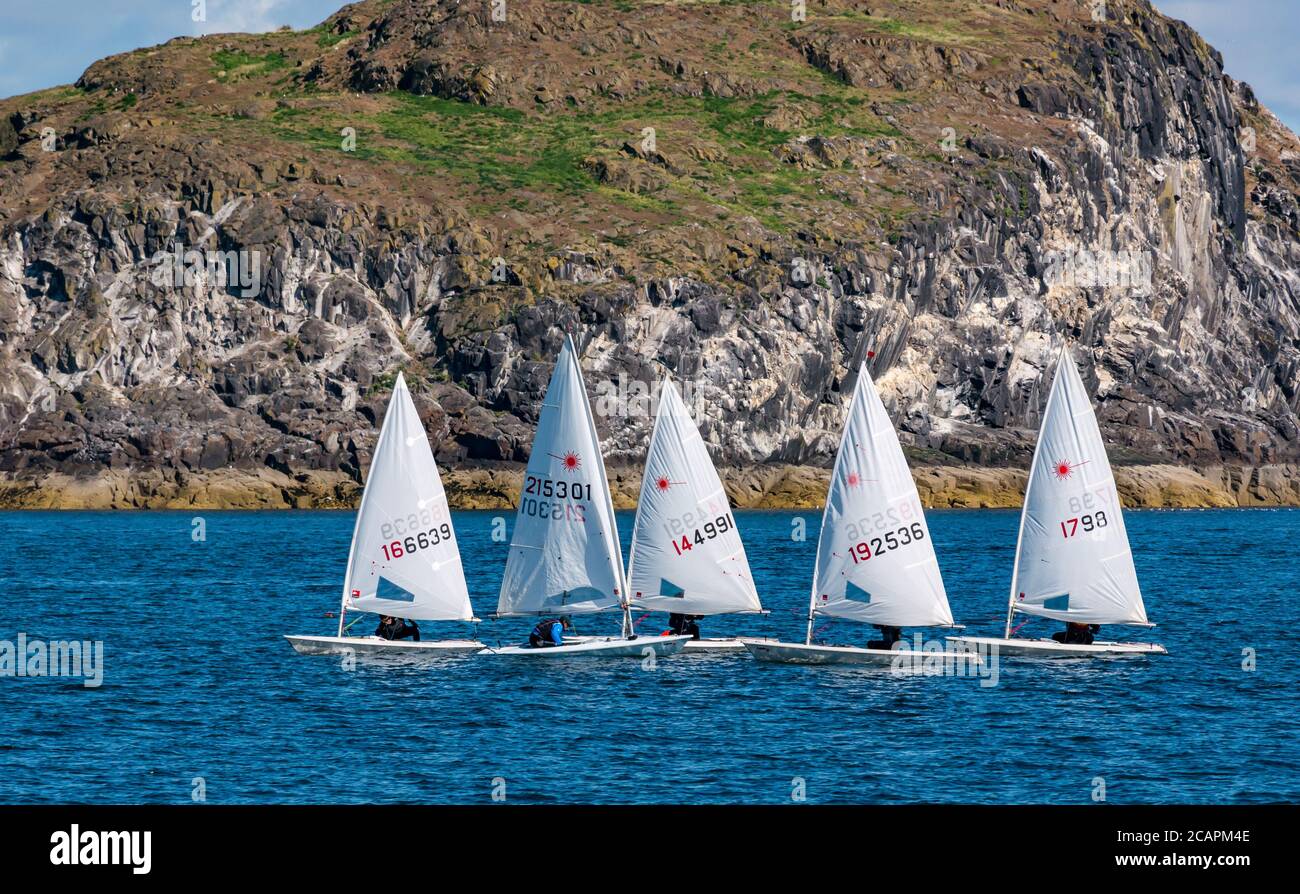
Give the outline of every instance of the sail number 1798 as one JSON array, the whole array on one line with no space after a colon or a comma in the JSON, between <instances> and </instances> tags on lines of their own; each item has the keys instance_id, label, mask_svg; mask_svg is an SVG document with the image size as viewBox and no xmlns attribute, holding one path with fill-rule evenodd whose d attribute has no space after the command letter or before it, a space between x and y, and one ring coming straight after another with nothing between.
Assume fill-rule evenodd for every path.
<instances>
[{"instance_id":1,"label":"sail number 1798","mask_svg":"<svg viewBox=\"0 0 1300 894\"><path fill-rule=\"evenodd\" d=\"M1108 523L1105 513L1101 511L1065 520L1060 523L1064 539L1068 539L1075 536L1081 528L1085 532L1091 532L1097 529L1106 527Z\"/></svg>"}]
</instances>

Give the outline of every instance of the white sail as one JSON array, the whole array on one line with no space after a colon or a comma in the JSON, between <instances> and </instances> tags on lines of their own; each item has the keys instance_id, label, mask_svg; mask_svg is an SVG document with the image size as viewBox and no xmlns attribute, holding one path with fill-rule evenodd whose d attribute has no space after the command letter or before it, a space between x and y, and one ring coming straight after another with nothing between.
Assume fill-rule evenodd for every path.
<instances>
[{"instance_id":1,"label":"white sail","mask_svg":"<svg viewBox=\"0 0 1300 894\"><path fill-rule=\"evenodd\" d=\"M813 613L890 626L953 626L953 619L919 497L893 426L863 362L860 370L837 455L820 534L812 600Z\"/></svg>"},{"instance_id":2,"label":"white sail","mask_svg":"<svg viewBox=\"0 0 1300 894\"><path fill-rule=\"evenodd\" d=\"M584 613L622 606L622 555L599 442L576 353L568 336L547 389L525 475L498 605L498 614Z\"/></svg>"},{"instance_id":3,"label":"white sail","mask_svg":"<svg viewBox=\"0 0 1300 894\"><path fill-rule=\"evenodd\" d=\"M1014 609L1031 614L1079 623L1147 625L1147 620L1115 484L1091 402L1068 350L1062 350L1028 479L1011 594Z\"/></svg>"},{"instance_id":4,"label":"white sail","mask_svg":"<svg viewBox=\"0 0 1300 894\"><path fill-rule=\"evenodd\" d=\"M702 439L673 383L665 376L647 454L631 546L629 588L635 607L697 615L762 610L727 496Z\"/></svg>"},{"instance_id":5,"label":"white sail","mask_svg":"<svg viewBox=\"0 0 1300 894\"><path fill-rule=\"evenodd\" d=\"M367 479L355 525L344 594L344 608L412 619L469 620L473 615L447 499L426 434L401 373L393 389Z\"/></svg>"}]
</instances>

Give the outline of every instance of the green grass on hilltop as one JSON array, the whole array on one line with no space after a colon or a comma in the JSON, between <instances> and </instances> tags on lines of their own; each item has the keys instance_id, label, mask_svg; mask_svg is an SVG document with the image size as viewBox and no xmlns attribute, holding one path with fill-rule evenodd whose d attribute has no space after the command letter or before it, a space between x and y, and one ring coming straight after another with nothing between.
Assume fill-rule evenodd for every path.
<instances>
[{"instance_id":1,"label":"green grass on hilltop","mask_svg":"<svg viewBox=\"0 0 1300 894\"><path fill-rule=\"evenodd\" d=\"M240 50L218 50L211 55L215 74L220 78L231 80L264 75L291 66L290 60L282 52L272 52L261 55L256 55Z\"/></svg>"},{"instance_id":2,"label":"green grass on hilltop","mask_svg":"<svg viewBox=\"0 0 1300 894\"><path fill-rule=\"evenodd\" d=\"M813 96L783 91L752 97L682 97L655 90L627 100L586 107L528 112L511 107L487 106L396 91L384 97L384 108L361 119L334 109L322 95L320 108L280 108L269 123L278 138L307 144L318 151L339 152L343 127L357 129L355 157L409 167L415 173L437 178L454 177L488 208L518 207L521 193L612 201L633 209L687 218L694 203L714 204L737 214L752 214L771 227L785 231L794 220L805 219L810 203L836 201L821 185L822 171L809 171L781 162L776 151L796 134L764 125L763 118L780 105L796 106L808 122L798 130L808 134L900 137L898 132L875 116L863 94L839 84L828 84L825 92ZM656 165L652 171L664 184L650 193L634 194L597 180L583 160L604 157L639 166L650 163L630 159L619 150L625 141L636 143L643 127L655 127L658 151L672 160L672 169ZM698 159L689 150L701 140L721 148L725 159Z\"/></svg>"},{"instance_id":3,"label":"green grass on hilltop","mask_svg":"<svg viewBox=\"0 0 1300 894\"><path fill-rule=\"evenodd\" d=\"M355 36L360 32L354 31L349 31L337 33L329 29L324 25L320 25L313 28L308 29L306 33L317 35L317 45L323 48L327 48L335 46L343 41Z\"/></svg>"}]
</instances>

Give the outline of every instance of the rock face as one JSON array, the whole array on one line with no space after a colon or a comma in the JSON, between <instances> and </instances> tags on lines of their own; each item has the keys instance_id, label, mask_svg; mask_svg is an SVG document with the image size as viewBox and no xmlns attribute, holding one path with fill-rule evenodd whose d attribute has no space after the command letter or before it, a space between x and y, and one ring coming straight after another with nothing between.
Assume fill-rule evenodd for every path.
<instances>
[{"instance_id":1,"label":"rock face","mask_svg":"<svg viewBox=\"0 0 1300 894\"><path fill-rule=\"evenodd\" d=\"M665 371L677 378L719 463L759 477L829 462L857 363L865 360L917 464L956 481L1026 467L1057 351L1068 342L1093 393L1114 462L1167 470L1135 475L1130 495L1173 492L1192 466L1205 470L1205 503L1296 500L1287 464L1300 460L1300 143L1192 31L1137 0L1111 0L1097 22L1084 4L1023 0L992 3L832 3L793 23L785 7L589 4L513 0L499 22L490 4L403 1L352 4L313 31L179 40L93 64L76 86L0 101L0 488L0 501L31 504L75 481L89 503L154 505L241 480L273 505L346 504L365 471L393 377L404 370L440 460L481 483L488 503L527 454L540 399L566 328L577 339L609 456L634 468L649 435L655 384Z\"/></svg>"}]
</instances>

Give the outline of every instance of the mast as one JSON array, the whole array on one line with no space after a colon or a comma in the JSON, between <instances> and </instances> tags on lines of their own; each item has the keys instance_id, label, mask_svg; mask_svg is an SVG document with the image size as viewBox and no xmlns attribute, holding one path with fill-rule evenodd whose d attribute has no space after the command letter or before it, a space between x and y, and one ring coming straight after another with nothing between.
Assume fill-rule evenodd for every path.
<instances>
[{"instance_id":1,"label":"mast","mask_svg":"<svg viewBox=\"0 0 1300 894\"><path fill-rule=\"evenodd\" d=\"M632 624L625 568L621 551L621 543L602 451L597 458L598 472L609 517L614 550L613 561L616 572L616 579L619 589L619 598L623 613L622 634L626 639L632 636ZM586 408L586 416L593 442L600 448L600 438L596 429L575 344L570 333L566 332L566 338L570 351L578 382L581 387L581 397Z\"/></svg>"},{"instance_id":2,"label":"mast","mask_svg":"<svg viewBox=\"0 0 1300 894\"><path fill-rule=\"evenodd\" d=\"M403 373L399 371L389 401L373 453L370 467L367 471L366 482L357 510L349 551L342 589L337 636L341 638L344 634L345 615L357 539L369 491L369 483L373 470L375 458L381 455L381 448L388 430L395 397L399 390L406 387Z\"/></svg>"},{"instance_id":3,"label":"mast","mask_svg":"<svg viewBox=\"0 0 1300 894\"><path fill-rule=\"evenodd\" d=\"M630 612L624 605L625 578L617 527L600 443L572 337L565 332L561 353L554 368L538 420L526 474L543 481L560 481L559 486L527 498L521 495L515 528L498 599L497 616L559 612L567 614L615 610ZM561 501L554 504L563 517L536 508L541 498ZM555 473L570 473L572 488Z\"/></svg>"},{"instance_id":4,"label":"mast","mask_svg":"<svg viewBox=\"0 0 1300 894\"><path fill-rule=\"evenodd\" d=\"M643 466L626 579L628 600L647 610L703 616L736 612L762 612L762 607L732 507L702 435L670 374L664 373L660 379L657 405Z\"/></svg>"},{"instance_id":5,"label":"mast","mask_svg":"<svg viewBox=\"0 0 1300 894\"><path fill-rule=\"evenodd\" d=\"M664 391L662 383L660 386L659 399L655 409L655 416L647 447L647 451L654 443L661 424L661 408ZM638 526L634 523L629 551L628 570L634 567L637 542L637 532ZM663 385L671 382L671 375L665 366ZM629 603L631 593L627 593ZM642 487L644 487L644 468ZM638 513L640 510L640 505L638 505Z\"/></svg>"},{"instance_id":6,"label":"mast","mask_svg":"<svg viewBox=\"0 0 1300 894\"><path fill-rule=\"evenodd\" d=\"M829 486L821 526L819 530L819 542L814 561L814 573L812 577L805 642L805 645L812 645L812 638L814 629L815 613L817 602L817 582L819 578L820 558L820 540L830 509L830 494L829 487L834 487L834 470L832 470L831 484ZM839 449L843 449L843 439L847 437L847 426L846 424ZM850 409L852 403L850 398Z\"/></svg>"},{"instance_id":7,"label":"mast","mask_svg":"<svg viewBox=\"0 0 1300 894\"><path fill-rule=\"evenodd\" d=\"M858 367L854 388L850 395L842 427L841 438L838 446L826 497L822 521L819 530L818 548L814 559L814 573L812 577L805 644L811 646L817 603L817 585L820 569L820 544L831 509L831 491L835 485L836 473L845 444L849 437L849 428L855 399L862 382L862 366L865 362L865 357Z\"/></svg>"},{"instance_id":8,"label":"mast","mask_svg":"<svg viewBox=\"0 0 1300 894\"><path fill-rule=\"evenodd\" d=\"M627 637L630 632L630 595L626 578L622 583L625 610L623 624L623 636ZM636 551L638 526L634 519L631 542L629 548L628 569L633 569ZM655 410L655 417L647 448L654 444L656 434L659 428L661 415L658 404ZM670 376L665 367L664 381L668 381ZM661 386L660 393L660 403L662 400L663 390ZM644 469L642 486L644 488ZM638 514L641 507L638 503Z\"/></svg>"},{"instance_id":9,"label":"mast","mask_svg":"<svg viewBox=\"0 0 1300 894\"><path fill-rule=\"evenodd\" d=\"M919 493L893 423L864 363L859 369L833 469L818 544L807 637L810 645L817 614L881 626L952 626L953 620Z\"/></svg>"},{"instance_id":10,"label":"mast","mask_svg":"<svg viewBox=\"0 0 1300 894\"><path fill-rule=\"evenodd\" d=\"M1018 530L1016 551L1013 563L1013 575L1010 589L1007 616L1004 631L1004 639L1010 639L1017 595L1019 566L1026 515L1028 511L1030 490L1032 487L1034 470L1037 465L1042 439L1042 423L1050 417L1055 395L1055 377L1060 374L1062 361L1068 348L1068 339L1059 352L1052 385L1049 389L1049 397L1040 421L1040 428L1026 483L1026 488L1022 504L1022 513Z\"/></svg>"}]
</instances>

